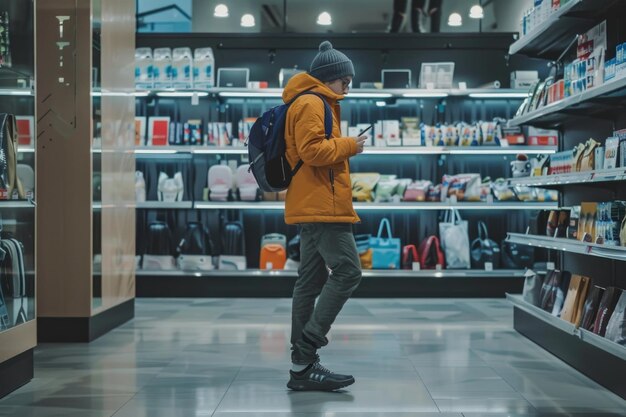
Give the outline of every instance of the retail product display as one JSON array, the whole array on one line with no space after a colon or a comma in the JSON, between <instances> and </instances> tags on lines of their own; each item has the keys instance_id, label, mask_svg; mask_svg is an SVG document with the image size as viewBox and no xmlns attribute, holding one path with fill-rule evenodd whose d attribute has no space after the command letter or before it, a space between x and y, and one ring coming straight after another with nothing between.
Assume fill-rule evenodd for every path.
<instances>
[{"instance_id":1,"label":"retail product display","mask_svg":"<svg viewBox=\"0 0 626 417\"><path fill-rule=\"evenodd\" d=\"M199 222L188 222L187 228L176 249L178 255L177 259L178 267L182 270L205 271L214 269L213 260L213 244L208 229Z\"/></svg>"},{"instance_id":2,"label":"retail product display","mask_svg":"<svg viewBox=\"0 0 626 417\"><path fill-rule=\"evenodd\" d=\"M578 275L573 275L570 281L570 283L561 313L561 318L578 326L582 318L582 311L590 283L590 278Z\"/></svg>"},{"instance_id":3,"label":"retail product display","mask_svg":"<svg viewBox=\"0 0 626 417\"><path fill-rule=\"evenodd\" d=\"M192 52L191 48L182 47L173 49L169 48L157 48L153 50L149 48L137 48L135 52L135 84L137 89L166 88L189 89L193 88L204 89L215 87L215 63L212 48L197 48Z\"/></svg>"},{"instance_id":4,"label":"retail product display","mask_svg":"<svg viewBox=\"0 0 626 417\"><path fill-rule=\"evenodd\" d=\"M247 88L249 79L249 68L218 68L217 83L217 87L243 88Z\"/></svg>"},{"instance_id":5,"label":"retail product display","mask_svg":"<svg viewBox=\"0 0 626 417\"><path fill-rule=\"evenodd\" d=\"M245 254L245 245L244 228L242 223L238 221L230 221L224 223L221 230L221 251L219 255L218 266L219 270L245 270L247 267L247 262Z\"/></svg>"},{"instance_id":6,"label":"retail product display","mask_svg":"<svg viewBox=\"0 0 626 417\"><path fill-rule=\"evenodd\" d=\"M173 253L173 239L171 231L167 223L161 222L153 222L148 227L146 239L147 243L146 249L142 257L142 268L148 270L176 270L176 265Z\"/></svg>"},{"instance_id":7,"label":"retail product display","mask_svg":"<svg viewBox=\"0 0 626 417\"><path fill-rule=\"evenodd\" d=\"M146 202L146 185L144 177L142 171L136 171L135 176L135 194L137 202Z\"/></svg>"},{"instance_id":8,"label":"retail product display","mask_svg":"<svg viewBox=\"0 0 626 417\"><path fill-rule=\"evenodd\" d=\"M400 239L393 238L389 219L385 218L380 223L377 236L370 238L369 246L372 250L372 269L400 269L400 256L401 248ZM386 232L387 238L383 237L383 232Z\"/></svg>"},{"instance_id":9,"label":"retail product display","mask_svg":"<svg viewBox=\"0 0 626 417\"><path fill-rule=\"evenodd\" d=\"M445 256L441 248L439 238L436 236L431 236L424 240L423 240L419 247L419 259L421 268L426 270L431 269L443 269L445 262Z\"/></svg>"},{"instance_id":10,"label":"retail product display","mask_svg":"<svg viewBox=\"0 0 626 417\"><path fill-rule=\"evenodd\" d=\"M159 201L170 202L183 201L184 193L184 186L182 173L178 172L175 174L173 178L169 178L167 174L163 172L159 173L158 186L158 197Z\"/></svg>"},{"instance_id":11,"label":"retail product display","mask_svg":"<svg viewBox=\"0 0 626 417\"><path fill-rule=\"evenodd\" d=\"M17 240L13 238L4 238L0 240L0 250L3 254L3 258L0 264L1 276L0 287L4 287L0 291L0 329L3 329L3 323L8 319L9 325L4 328L15 326L27 320L28 300L26 290L26 273L24 265L23 245ZM10 297L12 300L12 308L8 309L6 300Z\"/></svg>"},{"instance_id":12,"label":"retail product display","mask_svg":"<svg viewBox=\"0 0 626 417\"><path fill-rule=\"evenodd\" d=\"M284 269L287 258L287 240L285 235L275 233L273 234L264 235L261 240L260 264L261 268L270 270L275 269Z\"/></svg>"},{"instance_id":13,"label":"retail product display","mask_svg":"<svg viewBox=\"0 0 626 417\"><path fill-rule=\"evenodd\" d=\"M172 48L158 48L153 51L153 62L152 67L154 88L172 88Z\"/></svg>"},{"instance_id":14,"label":"retail product display","mask_svg":"<svg viewBox=\"0 0 626 417\"><path fill-rule=\"evenodd\" d=\"M30 165L24 164L17 164L17 177L20 181L22 185L24 193L24 197L30 200L34 198L35 180L35 173L33 169Z\"/></svg>"},{"instance_id":15,"label":"retail product display","mask_svg":"<svg viewBox=\"0 0 626 417\"><path fill-rule=\"evenodd\" d=\"M25 194L21 182L17 174L17 166L18 136L15 116L10 114L0 113L0 200L15 199L25 199Z\"/></svg>"},{"instance_id":16,"label":"retail product display","mask_svg":"<svg viewBox=\"0 0 626 417\"><path fill-rule=\"evenodd\" d=\"M279 86L282 88L286 87L285 86L291 78L295 75L304 71L300 70L296 68L282 68L279 72Z\"/></svg>"},{"instance_id":17,"label":"retail product display","mask_svg":"<svg viewBox=\"0 0 626 417\"><path fill-rule=\"evenodd\" d=\"M34 116L15 116L18 136L18 142L19 148L34 148Z\"/></svg>"},{"instance_id":18,"label":"retail product display","mask_svg":"<svg viewBox=\"0 0 626 417\"><path fill-rule=\"evenodd\" d=\"M9 13L6 11L1 11L0 14L0 67L12 67L11 53L10 32L10 28Z\"/></svg>"},{"instance_id":19,"label":"retail product display","mask_svg":"<svg viewBox=\"0 0 626 417\"><path fill-rule=\"evenodd\" d=\"M478 224L478 229L479 237L472 242L470 248L472 268L481 269L485 269L487 264L491 264L491 268L496 269L500 268L500 247L494 240L489 239L487 227L484 222L480 221Z\"/></svg>"},{"instance_id":20,"label":"retail product display","mask_svg":"<svg viewBox=\"0 0 626 417\"><path fill-rule=\"evenodd\" d=\"M452 88L455 63L453 62L441 62L437 63L422 63L421 66L419 88L436 89Z\"/></svg>"},{"instance_id":21,"label":"retail product display","mask_svg":"<svg viewBox=\"0 0 626 417\"><path fill-rule=\"evenodd\" d=\"M193 86L196 88L203 89L214 87L215 83L215 62L212 48L198 48L194 50L193 73Z\"/></svg>"},{"instance_id":22,"label":"retail product display","mask_svg":"<svg viewBox=\"0 0 626 417\"><path fill-rule=\"evenodd\" d=\"M241 201L257 201L261 199L262 195L255 178L247 166L241 165L237 170L235 180L237 191L237 199Z\"/></svg>"},{"instance_id":23,"label":"retail product display","mask_svg":"<svg viewBox=\"0 0 626 417\"><path fill-rule=\"evenodd\" d=\"M417 251L417 247L413 244L405 245L402 249L402 269L407 270L413 269L414 263L419 263L419 256Z\"/></svg>"},{"instance_id":24,"label":"retail product display","mask_svg":"<svg viewBox=\"0 0 626 417\"><path fill-rule=\"evenodd\" d=\"M381 77L383 88L411 88L411 70L407 69L390 69L386 70L381 70Z\"/></svg>"},{"instance_id":25,"label":"retail product display","mask_svg":"<svg viewBox=\"0 0 626 417\"><path fill-rule=\"evenodd\" d=\"M148 133L148 140L147 144L150 146L165 146L169 144L170 122L170 117L150 117L148 121L149 128Z\"/></svg>"},{"instance_id":26,"label":"retail product display","mask_svg":"<svg viewBox=\"0 0 626 417\"><path fill-rule=\"evenodd\" d=\"M622 291L619 299L615 307L614 312L608 322L605 335L606 338L626 347L626 291Z\"/></svg>"},{"instance_id":27,"label":"retail product display","mask_svg":"<svg viewBox=\"0 0 626 417\"><path fill-rule=\"evenodd\" d=\"M172 53L172 65L171 69L172 87L176 89L191 89L193 86L193 58L191 48L175 48Z\"/></svg>"},{"instance_id":28,"label":"retail product display","mask_svg":"<svg viewBox=\"0 0 626 417\"><path fill-rule=\"evenodd\" d=\"M462 219L460 213L456 210L447 211L443 221L439 223L439 233L441 240L441 246L445 253L446 264L447 268L458 269L463 269L470 268L470 246L468 234L468 222Z\"/></svg>"}]
</instances>

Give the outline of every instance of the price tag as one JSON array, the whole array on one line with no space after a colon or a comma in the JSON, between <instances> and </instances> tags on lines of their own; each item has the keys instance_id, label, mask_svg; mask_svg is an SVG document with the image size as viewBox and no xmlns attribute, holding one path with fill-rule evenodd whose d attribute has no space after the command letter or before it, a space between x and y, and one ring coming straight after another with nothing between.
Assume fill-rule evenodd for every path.
<instances>
[{"instance_id":1,"label":"price tag","mask_svg":"<svg viewBox=\"0 0 626 417\"><path fill-rule=\"evenodd\" d=\"M197 92L194 92L191 98L191 104L194 106L198 106L199 104L199 96Z\"/></svg>"},{"instance_id":2,"label":"price tag","mask_svg":"<svg viewBox=\"0 0 626 417\"><path fill-rule=\"evenodd\" d=\"M456 195L453 195L449 198L449 202L452 204L456 204L458 202L457 197Z\"/></svg>"},{"instance_id":3,"label":"price tag","mask_svg":"<svg viewBox=\"0 0 626 417\"><path fill-rule=\"evenodd\" d=\"M268 270L272 270L273 268L273 263L271 262L266 262L266 269Z\"/></svg>"},{"instance_id":4,"label":"price tag","mask_svg":"<svg viewBox=\"0 0 626 417\"><path fill-rule=\"evenodd\" d=\"M443 269L443 268L441 264L437 264L436 266L436 270L438 271L442 271Z\"/></svg>"},{"instance_id":5,"label":"price tag","mask_svg":"<svg viewBox=\"0 0 626 417\"><path fill-rule=\"evenodd\" d=\"M547 262L547 269L548 271L555 270L555 263L553 262Z\"/></svg>"},{"instance_id":6,"label":"price tag","mask_svg":"<svg viewBox=\"0 0 626 417\"><path fill-rule=\"evenodd\" d=\"M435 88L435 84L433 83L427 83L426 88L429 90L434 90Z\"/></svg>"},{"instance_id":7,"label":"price tag","mask_svg":"<svg viewBox=\"0 0 626 417\"><path fill-rule=\"evenodd\" d=\"M493 195L489 194L487 197L487 202L488 204L492 204L494 203L494 199Z\"/></svg>"},{"instance_id":8,"label":"price tag","mask_svg":"<svg viewBox=\"0 0 626 417\"><path fill-rule=\"evenodd\" d=\"M421 269L420 263L418 262L413 262L412 265L412 270L415 271L420 271Z\"/></svg>"},{"instance_id":9,"label":"price tag","mask_svg":"<svg viewBox=\"0 0 626 417\"><path fill-rule=\"evenodd\" d=\"M485 262L485 271L489 272L493 271L493 263L491 262Z\"/></svg>"},{"instance_id":10,"label":"price tag","mask_svg":"<svg viewBox=\"0 0 626 417\"><path fill-rule=\"evenodd\" d=\"M458 83L459 87L459 90L467 90L467 83L465 82L460 82Z\"/></svg>"}]
</instances>

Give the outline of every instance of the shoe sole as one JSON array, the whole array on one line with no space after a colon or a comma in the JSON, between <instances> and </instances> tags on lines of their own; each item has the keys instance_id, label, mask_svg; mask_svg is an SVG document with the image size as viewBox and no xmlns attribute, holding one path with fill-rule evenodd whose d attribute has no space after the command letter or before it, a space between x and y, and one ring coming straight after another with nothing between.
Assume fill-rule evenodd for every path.
<instances>
[{"instance_id":1,"label":"shoe sole","mask_svg":"<svg viewBox=\"0 0 626 417\"><path fill-rule=\"evenodd\" d=\"M350 379L340 382L334 384L322 383L316 383L314 384L307 381L302 383L291 381L287 382L287 387L292 390L297 391L335 391L346 387L351 385L355 383L354 377Z\"/></svg>"}]
</instances>

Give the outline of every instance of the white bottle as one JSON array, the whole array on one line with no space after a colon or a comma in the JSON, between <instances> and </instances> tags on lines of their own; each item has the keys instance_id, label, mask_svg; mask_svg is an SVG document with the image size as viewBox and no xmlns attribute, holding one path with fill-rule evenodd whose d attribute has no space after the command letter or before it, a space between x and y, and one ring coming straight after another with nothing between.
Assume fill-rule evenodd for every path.
<instances>
[{"instance_id":1,"label":"white bottle","mask_svg":"<svg viewBox=\"0 0 626 417\"><path fill-rule=\"evenodd\" d=\"M142 172L140 171L136 171L135 176L135 185L136 201L139 202L145 202L146 200L146 186L144 177Z\"/></svg>"}]
</instances>

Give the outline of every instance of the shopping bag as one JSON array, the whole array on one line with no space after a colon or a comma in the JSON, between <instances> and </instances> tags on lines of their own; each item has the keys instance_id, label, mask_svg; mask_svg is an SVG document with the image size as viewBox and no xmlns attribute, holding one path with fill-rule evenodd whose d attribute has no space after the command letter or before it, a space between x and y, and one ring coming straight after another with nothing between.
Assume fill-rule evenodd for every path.
<instances>
[{"instance_id":1,"label":"shopping bag","mask_svg":"<svg viewBox=\"0 0 626 417\"><path fill-rule=\"evenodd\" d=\"M370 238L370 247L372 250L372 267L375 269L400 269L400 258L401 246L400 239L396 238L392 238L391 228L388 218L381 219L377 236ZM383 232L384 228L388 234L386 238L383 237Z\"/></svg>"},{"instance_id":2,"label":"shopping bag","mask_svg":"<svg viewBox=\"0 0 626 417\"><path fill-rule=\"evenodd\" d=\"M527 270L525 274L525 279L522 296L525 301L535 306L540 306L540 296L543 283L543 277L534 271L532 270Z\"/></svg>"},{"instance_id":3,"label":"shopping bag","mask_svg":"<svg viewBox=\"0 0 626 417\"><path fill-rule=\"evenodd\" d=\"M462 219L459 212L455 209L446 212L443 222L439 223L439 232L441 245L444 251L447 267L449 269L466 269L470 268L470 247L468 233L468 222Z\"/></svg>"}]
</instances>

